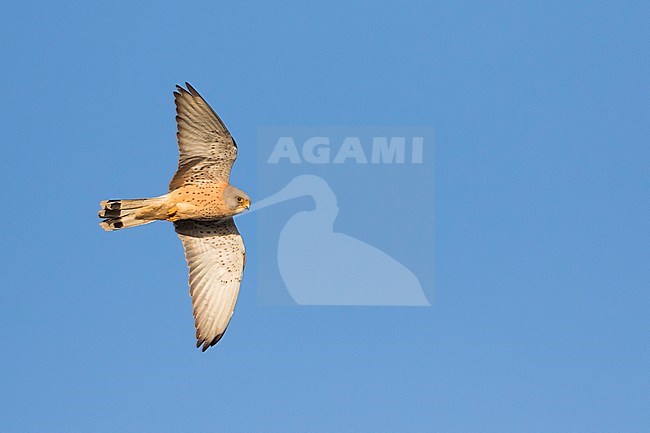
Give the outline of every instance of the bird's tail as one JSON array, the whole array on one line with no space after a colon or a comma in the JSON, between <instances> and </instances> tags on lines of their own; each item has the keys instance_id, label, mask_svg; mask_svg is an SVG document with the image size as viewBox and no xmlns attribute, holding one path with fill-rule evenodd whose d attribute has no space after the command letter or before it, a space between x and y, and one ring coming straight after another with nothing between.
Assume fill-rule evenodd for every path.
<instances>
[{"instance_id":1,"label":"bird's tail","mask_svg":"<svg viewBox=\"0 0 650 433\"><path fill-rule=\"evenodd\" d=\"M152 198L140 199L108 200L102 201L100 205L99 217L105 219L99 224L105 231L110 231L147 224L156 220L168 219L166 200L166 196Z\"/></svg>"}]
</instances>

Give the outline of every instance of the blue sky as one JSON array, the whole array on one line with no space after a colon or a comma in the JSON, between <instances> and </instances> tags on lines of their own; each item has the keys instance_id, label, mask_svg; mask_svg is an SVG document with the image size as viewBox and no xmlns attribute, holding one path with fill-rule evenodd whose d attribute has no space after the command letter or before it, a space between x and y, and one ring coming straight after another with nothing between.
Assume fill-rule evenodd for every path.
<instances>
[{"instance_id":1,"label":"blue sky","mask_svg":"<svg viewBox=\"0 0 650 433\"><path fill-rule=\"evenodd\" d=\"M650 7L644 2L407 2L150 2L6 2L0 15L3 143L2 286L0 293L0 432L333 432L646 432L650 426L649 255L648 152ZM181 246L170 225L161 223L107 235L99 228L96 216L100 199L163 194L177 162L171 90L184 80L194 84L222 116L241 147L232 181L256 198L256 131L263 125L429 126L435 130L435 202L417 203L435 219L435 256L422 254L421 261L435 267L435 293L432 308L264 306L256 300L256 263L270 259L256 254L255 218L237 220L251 254L232 326L220 344L204 354L193 348L193 327Z\"/></svg>"}]
</instances>

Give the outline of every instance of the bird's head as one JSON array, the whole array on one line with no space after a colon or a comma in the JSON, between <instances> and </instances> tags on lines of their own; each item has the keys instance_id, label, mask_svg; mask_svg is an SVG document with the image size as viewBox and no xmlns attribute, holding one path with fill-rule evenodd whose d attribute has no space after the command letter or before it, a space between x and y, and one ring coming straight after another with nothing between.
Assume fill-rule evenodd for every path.
<instances>
[{"instance_id":1,"label":"bird's head","mask_svg":"<svg viewBox=\"0 0 650 433\"><path fill-rule=\"evenodd\" d=\"M251 204L251 201L248 195L234 186L229 185L224 192L224 201L230 210L235 214L241 213L249 209Z\"/></svg>"}]
</instances>

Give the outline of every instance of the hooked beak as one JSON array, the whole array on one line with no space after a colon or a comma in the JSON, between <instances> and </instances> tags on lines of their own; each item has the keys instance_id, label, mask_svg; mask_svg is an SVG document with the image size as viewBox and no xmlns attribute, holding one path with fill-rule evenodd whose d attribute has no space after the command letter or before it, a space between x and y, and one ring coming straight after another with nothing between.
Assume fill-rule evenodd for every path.
<instances>
[{"instance_id":1,"label":"hooked beak","mask_svg":"<svg viewBox=\"0 0 650 433\"><path fill-rule=\"evenodd\" d=\"M247 210L249 210L251 206L251 204L250 200L246 200L245 202L244 200L243 207Z\"/></svg>"}]
</instances>

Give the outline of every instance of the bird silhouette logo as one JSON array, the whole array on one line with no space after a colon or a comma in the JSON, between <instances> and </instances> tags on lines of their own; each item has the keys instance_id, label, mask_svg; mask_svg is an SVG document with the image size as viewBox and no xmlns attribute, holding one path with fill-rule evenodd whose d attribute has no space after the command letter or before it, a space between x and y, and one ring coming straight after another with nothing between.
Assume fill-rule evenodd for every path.
<instances>
[{"instance_id":1,"label":"bird silhouette logo","mask_svg":"<svg viewBox=\"0 0 650 433\"><path fill-rule=\"evenodd\" d=\"M277 250L278 269L288 292L295 302L300 305L415 306L426 306L430 305L416 276L408 268L385 252L352 236L334 231L334 223L338 214L337 198L333 190L323 178L315 175L300 175L295 177L285 186L275 193L253 205L251 212L259 212L266 207L280 204L299 197L310 196L314 200L315 208L298 212L291 216L280 231Z\"/></svg>"}]
</instances>

